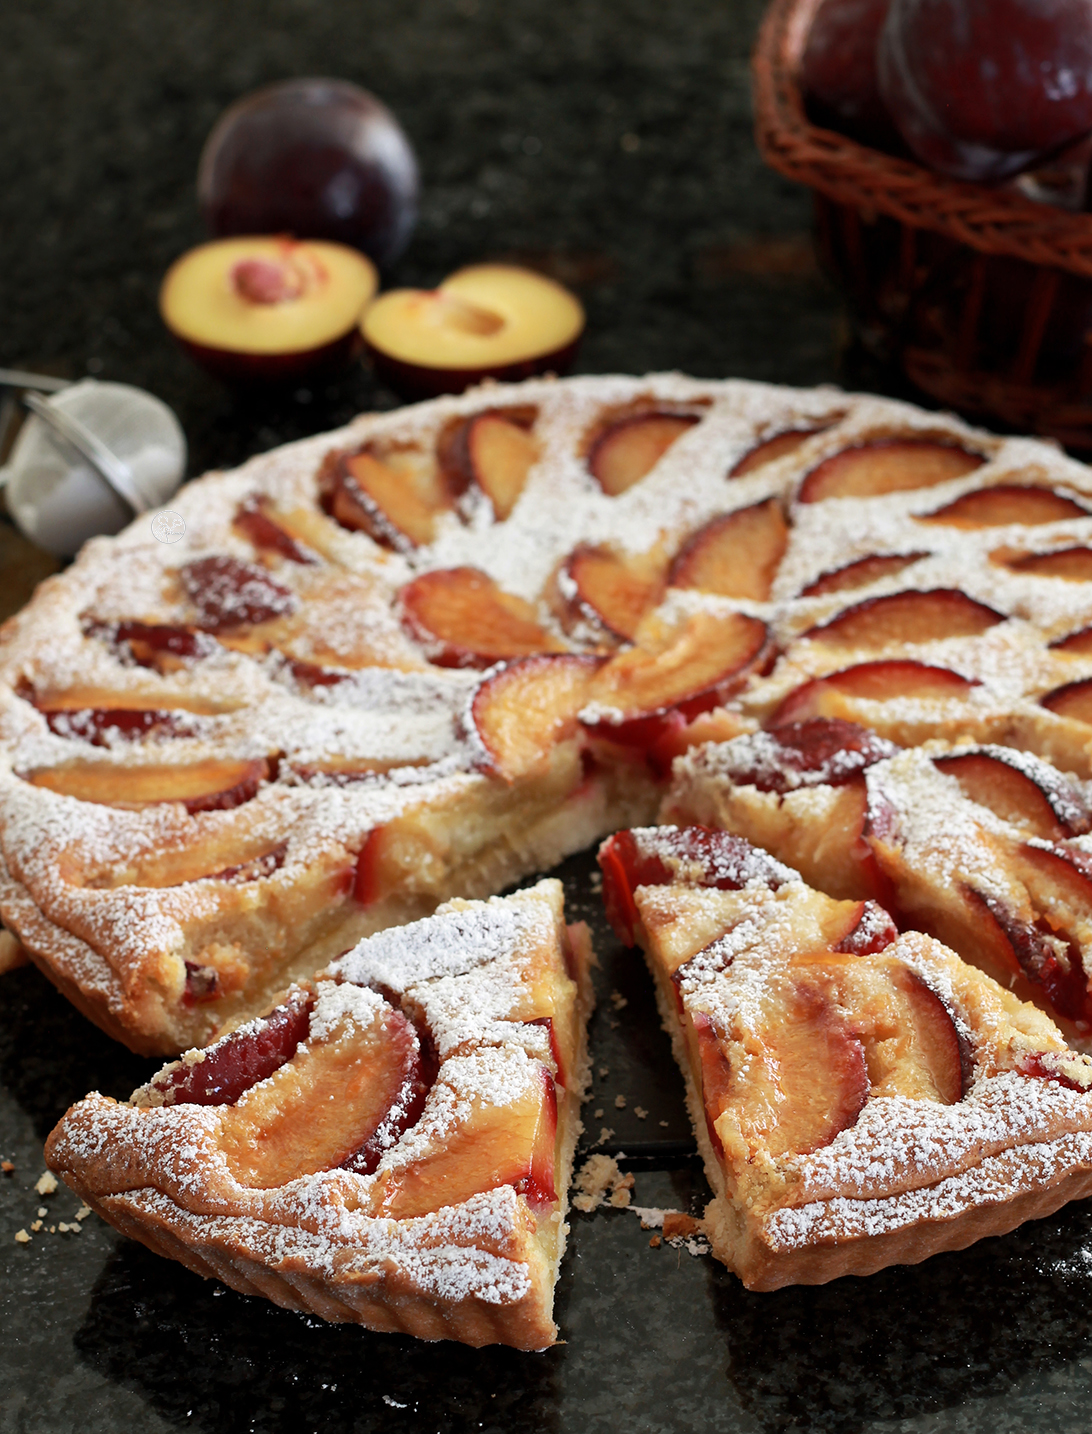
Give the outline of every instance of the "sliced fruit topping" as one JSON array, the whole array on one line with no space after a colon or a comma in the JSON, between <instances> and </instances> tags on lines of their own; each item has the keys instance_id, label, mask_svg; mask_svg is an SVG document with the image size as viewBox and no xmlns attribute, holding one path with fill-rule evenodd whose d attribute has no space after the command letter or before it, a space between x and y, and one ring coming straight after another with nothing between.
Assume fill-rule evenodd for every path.
<instances>
[{"instance_id":1,"label":"sliced fruit topping","mask_svg":"<svg viewBox=\"0 0 1092 1434\"><path fill-rule=\"evenodd\" d=\"M1002 747L991 747L934 758L934 765L941 771L955 777L967 798L992 811L1002 819L1023 827L1030 835L1051 840L1087 833L1092 827L1092 812L1079 790L1048 763L1030 754Z\"/></svg>"},{"instance_id":2,"label":"sliced fruit topping","mask_svg":"<svg viewBox=\"0 0 1092 1434\"><path fill-rule=\"evenodd\" d=\"M1054 641L1049 644L1051 650L1066 651L1082 655L1092 654L1092 625L1078 630Z\"/></svg>"},{"instance_id":3,"label":"sliced fruit topping","mask_svg":"<svg viewBox=\"0 0 1092 1434\"><path fill-rule=\"evenodd\" d=\"M206 632L219 633L267 622L291 613L298 607L298 601L290 591L271 577L264 569L228 556L212 556L184 565L177 573L184 590L197 611L197 626Z\"/></svg>"},{"instance_id":4,"label":"sliced fruit topping","mask_svg":"<svg viewBox=\"0 0 1092 1434\"><path fill-rule=\"evenodd\" d=\"M183 669L192 661L207 657L219 650L216 641L209 635L190 627L129 621L114 623L103 623L93 619L85 619L83 629L86 636L99 638L112 644L122 661L153 669L165 674Z\"/></svg>"},{"instance_id":5,"label":"sliced fruit topping","mask_svg":"<svg viewBox=\"0 0 1092 1434\"><path fill-rule=\"evenodd\" d=\"M888 438L850 447L827 458L807 475L798 494L800 503L809 503L834 498L879 496L890 493L931 487L966 475L983 465L985 458L956 445L929 439Z\"/></svg>"},{"instance_id":6,"label":"sliced fruit topping","mask_svg":"<svg viewBox=\"0 0 1092 1434\"><path fill-rule=\"evenodd\" d=\"M539 1065L536 1077L527 1081L522 1090L504 1104L460 1103L460 1113L442 1148L405 1167L392 1170L379 1213L397 1219L414 1218L445 1206L458 1205L475 1194L510 1184L534 1206L542 1207L556 1202L555 1155L558 1113L555 1083L548 1069Z\"/></svg>"},{"instance_id":7,"label":"sliced fruit topping","mask_svg":"<svg viewBox=\"0 0 1092 1434\"><path fill-rule=\"evenodd\" d=\"M766 464L786 456L798 450L809 438L822 431L829 425L812 428L786 430L762 441L742 456L728 473L730 478L741 477Z\"/></svg>"},{"instance_id":8,"label":"sliced fruit topping","mask_svg":"<svg viewBox=\"0 0 1092 1434\"><path fill-rule=\"evenodd\" d=\"M767 720L766 726L772 728L826 714L828 706L838 706L840 698L886 701L902 698L910 698L919 701L963 699L978 682L947 669L931 666L911 660L889 659L856 665L803 684L785 697Z\"/></svg>"},{"instance_id":9,"label":"sliced fruit topping","mask_svg":"<svg viewBox=\"0 0 1092 1434\"><path fill-rule=\"evenodd\" d=\"M1046 553L1037 553L1005 558L1002 564L1012 571L1036 576L1058 578L1073 582L1083 582L1092 581L1092 549L1084 546L1074 546L1068 548Z\"/></svg>"},{"instance_id":10,"label":"sliced fruit topping","mask_svg":"<svg viewBox=\"0 0 1092 1434\"><path fill-rule=\"evenodd\" d=\"M1065 1019L1088 1021L1092 1015L1092 1003L1079 945L1052 912L1062 900L1075 898L1086 911L1092 896L1092 885L1087 876L1069 861L1069 853L1056 847L1052 852L1026 845L1021 853L1028 866L1053 890L1047 915L1034 915L1032 920L1016 912L1000 897L980 891L973 893L995 923L995 937L999 932L1011 968L1022 973L1031 984L1041 988L1054 1014Z\"/></svg>"},{"instance_id":11,"label":"sliced fruit topping","mask_svg":"<svg viewBox=\"0 0 1092 1434\"><path fill-rule=\"evenodd\" d=\"M559 578L559 588L564 598L569 627L580 621L587 621L613 638L634 641L641 619L659 601L664 589L663 565L655 555L630 555L618 553L605 546L580 545L568 559Z\"/></svg>"},{"instance_id":12,"label":"sliced fruit topping","mask_svg":"<svg viewBox=\"0 0 1092 1434\"><path fill-rule=\"evenodd\" d=\"M785 793L804 785L845 785L875 763L898 754L900 747L862 726L837 718L816 717L803 721L779 725L775 729L739 738L725 752L731 756L725 770L736 784L754 786L761 791Z\"/></svg>"},{"instance_id":13,"label":"sliced fruit topping","mask_svg":"<svg viewBox=\"0 0 1092 1434\"><path fill-rule=\"evenodd\" d=\"M485 668L500 660L564 650L563 646L539 625L534 607L523 599L504 592L488 575L472 567L435 570L419 576L402 590L400 599L404 627L426 650L430 660L440 666Z\"/></svg>"},{"instance_id":14,"label":"sliced fruit topping","mask_svg":"<svg viewBox=\"0 0 1092 1434\"><path fill-rule=\"evenodd\" d=\"M876 649L895 644L917 644L957 637L975 636L1006 620L1005 615L955 589L936 589L925 591L905 591L863 600L801 636L828 646L851 649Z\"/></svg>"},{"instance_id":15,"label":"sliced fruit topping","mask_svg":"<svg viewBox=\"0 0 1092 1434\"><path fill-rule=\"evenodd\" d=\"M1092 678L1087 678L1062 685L1049 692L1040 699L1040 705L1061 717L1086 723L1092 726Z\"/></svg>"},{"instance_id":16,"label":"sliced fruit topping","mask_svg":"<svg viewBox=\"0 0 1092 1434\"><path fill-rule=\"evenodd\" d=\"M149 736L160 738L191 735L195 729L190 714L161 709L86 708L82 709L47 711L44 715L51 731L60 736L83 741L94 746L105 747L119 741L134 741Z\"/></svg>"},{"instance_id":17,"label":"sliced fruit topping","mask_svg":"<svg viewBox=\"0 0 1092 1434\"><path fill-rule=\"evenodd\" d=\"M578 729L577 714L586 703L591 681L601 662L598 658L573 654L545 654L517 660L488 676L475 691L470 706L470 721L485 750L484 769L512 782L540 765L557 743L573 735Z\"/></svg>"},{"instance_id":18,"label":"sliced fruit topping","mask_svg":"<svg viewBox=\"0 0 1092 1434\"><path fill-rule=\"evenodd\" d=\"M844 934L836 935L832 941L832 950L861 956L880 952L897 939L898 932L897 926L887 910L873 900L867 900L855 903L856 910L852 912L853 919L847 922Z\"/></svg>"},{"instance_id":19,"label":"sliced fruit topping","mask_svg":"<svg viewBox=\"0 0 1092 1434\"><path fill-rule=\"evenodd\" d=\"M305 1174L341 1166L370 1174L384 1152L420 1112L424 1097L420 1042L412 1024L377 993L361 986L323 982L319 986L306 1038L290 1059L264 1081L252 1087L221 1115L221 1149L236 1180L249 1187L274 1188Z\"/></svg>"},{"instance_id":20,"label":"sliced fruit topping","mask_svg":"<svg viewBox=\"0 0 1092 1434\"><path fill-rule=\"evenodd\" d=\"M275 553L289 561L310 565L317 561L315 555L301 545L282 527L275 521L270 512L271 505L267 497L261 494L254 494L239 506L234 519L234 526L241 532L260 550Z\"/></svg>"},{"instance_id":21,"label":"sliced fruit topping","mask_svg":"<svg viewBox=\"0 0 1092 1434\"><path fill-rule=\"evenodd\" d=\"M776 1007L767 1017L767 1042L772 1065L769 1075L771 1106L778 1111L774 1122L762 1134L771 1155L812 1153L830 1144L839 1133L856 1123L870 1095L870 1083L864 1044L852 1028L838 1002L825 966L838 960L823 952L813 964L803 959L794 962ZM754 1090L755 1108L741 1112L747 1125L766 1122L771 1116L759 1089Z\"/></svg>"},{"instance_id":22,"label":"sliced fruit topping","mask_svg":"<svg viewBox=\"0 0 1092 1434\"><path fill-rule=\"evenodd\" d=\"M1033 526L1089 516L1089 510L1064 493L1047 488L1023 485L1001 484L967 493L929 514L917 516L915 520L967 530L976 530L1013 524Z\"/></svg>"},{"instance_id":23,"label":"sliced fruit topping","mask_svg":"<svg viewBox=\"0 0 1092 1434\"><path fill-rule=\"evenodd\" d=\"M180 802L192 813L233 808L253 798L269 771L266 760L229 760L210 758L194 764L146 764L126 766L103 762L77 762L34 770L23 775L30 783L79 800L123 808L137 808L160 802Z\"/></svg>"},{"instance_id":24,"label":"sliced fruit topping","mask_svg":"<svg viewBox=\"0 0 1092 1434\"><path fill-rule=\"evenodd\" d=\"M646 476L678 438L700 421L696 416L656 412L649 412L625 418L611 426L596 439L588 454L588 468L606 494L617 497Z\"/></svg>"},{"instance_id":25,"label":"sliced fruit topping","mask_svg":"<svg viewBox=\"0 0 1092 1434\"><path fill-rule=\"evenodd\" d=\"M616 934L627 945L633 944L639 919L632 895L639 886L679 883L735 891L750 883L759 882L773 890L797 878L797 874L762 850L729 833L698 826L680 828L667 826L622 830L601 844L597 859L603 875L603 897L607 915Z\"/></svg>"},{"instance_id":26,"label":"sliced fruit topping","mask_svg":"<svg viewBox=\"0 0 1092 1434\"><path fill-rule=\"evenodd\" d=\"M313 997L308 990L294 985L283 1002L267 1015L247 1023L203 1051L193 1052L194 1059L175 1062L166 1067L135 1095L135 1104L146 1105L188 1103L202 1105L228 1105L234 1103L247 1089L270 1076L292 1058L298 1045L306 1037Z\"/></svg>"},{"instance_id":27,"label":"sliced fruit topping","mask_svg":"<svg viewBox=\"0 0 1092 1434\"><path fill-rule=\"evenodd\" d=\"M886 577L894 576L928 555L922 551L908 554L867 556L836 570L823 574L804 589L800 595L805 597L822 595L833 592L859 589Z\"/></svg>"},{"instance_id":28,"label":"sliced fruit topping","mask_svg":"<svg viewBox=\"0 0 1092 1434\"><path fill-rule=\"evenodd\" d=\"M1080 1092L1087 1092L1092 1086L1092 1056L1066 1050L1060 1051L1036 1052L1026 1057L1019 1066L1021 1073L1030 1076L1054 1081L1066 1088Z\"/></svg>"},{"instance_id":29,"label":"sliced fruit topping","mask_svg":"<svg viewBox=\"0 0 1092 1434\"><path fill-rule=\"evenodd\" d=\"M452 493L458 494L474 483L490 499L497 521L507 520L523 490L530 470L538 457L538 446L530 430L537 415L534 409L513 408L487 411L460 422L444 438L440 446L440 463Z\"/></svg>"},{"instance_id":30,"label":"sliced fruit topping","mask_svg":"<svg viewBox=\"0 0 1092 1434\"><path fill-rule=\"evenodd\" d=\"M695 1034L701 1074L701 1096L709 1138L718 1157L723 1157L723 1146L714 1123L728 1104L732 1091L732 1072L721 1035L715 1022L706 1012L694 1012L690 1019ZM676 985L684 967L675 973Z\"/></svg>"},{"instance_id":31,"label":"sliced fruit topping","mask_svg":"<svg viewBox=\"0 0 1092 1434\"><path fill-rule=\"evenodd\" d=\"M408 466L402 468L382 460L366 450L355 453L331 455L320 474L319 482L323 503L334 519L347 529L364 532L376 542L395 551L406 552L433 541L437 515L450 505L447 494L438 486L421 482L421 476Z\"/></svg>"},{"instance_id":32,"label":"sliced fruit topping","mask_svg":"<svg viewBox=\"0 0 1092 1434\"><path fill-rule=\"evenodd\" d=\"M777 500L772 498L761 503L716 517L691 536L671 565L668 585L731 597L767 601L788 541L788 529Z\"/></svg>"},{"instance_id":33,"label":"sliced fruit topping","mask_svg":"<svg viewBox=\"0 0 1092 1434\"><path fill-rule=\"evenodd\" d=\"M699 610L679 628L667 633L658 647L636 646L611 657L594 677L589 700L596 712L583 720L614 741L643 743L660 733L633 726L628 732L625 727L677 708L688 718L725 700L761 658L766 649L767 631L762 621L739 613L717 614Z\"/></svg>"}]
</instances>

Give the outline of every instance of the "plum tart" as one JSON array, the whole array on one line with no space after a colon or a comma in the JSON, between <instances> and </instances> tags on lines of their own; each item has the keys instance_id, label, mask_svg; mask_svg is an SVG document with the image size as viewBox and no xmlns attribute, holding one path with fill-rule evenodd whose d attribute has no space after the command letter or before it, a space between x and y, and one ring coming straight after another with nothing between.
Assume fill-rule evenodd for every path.
<instances>
[{"instance_id":1,"label":"plum tart","mask_svg":"<svg viewBox=\"0 0 1092 1434\"><path fill-rule=\"evenodd\" d=\"M159 543L145 517L115 538L90 542L70 569L48 581L0 636L0 921L78 1008L133 1050L166 1056L208 1042L367 935L426 915L450 897L483 898L620 828L654 820L673 759L699 744L824 717L859 723L901 748L936 739L1025 748L1083 779L1092 769L1092 488L1090 470L1043 444L978 432L950 418L877 398L660 375L492 385L357 422L188 485L172 500L186 527L178 543Z\"/></svg>"},{"instance_id":2,"label":"plum tart","mask_svg":"<svg viewBox=\"0 0 1092 1434\"><path fill-rule=\"evenodd\" d=\"M93 1094L71 1108L48 1139L47 1162L82 1198L118 1229L205 1276L321 1318L438 1339L539 1349L554 1343L553 1290L565 1242L567 1193L587 1064L585 1041L591 951L586 926L565 927L560 883L545 880L532 889L486 902L452 901L430 917L365 939L312 980L290 986L269 1012L167 1065L125 1103Z\"/></svg>"},{"instance_id":3,"label":"plum tart","mask_svg":"<svg viewBox=\"0 0 1092 1434\"><path fill-rule=\"evenodd\" d=\"M734 835L699 827L667 827L620 831L600 848L606 903L620 938L644 950L687 1087L693 1126L715 1196L703 1222L715 1254L754 1291L824 1282L965 1247L1092 1193L1092 1057L1071 1051L1050 1019L924 933L898 934L888 912L871 900L838 900L807 887L791 869Z\"/></svg>"}]
</instances>

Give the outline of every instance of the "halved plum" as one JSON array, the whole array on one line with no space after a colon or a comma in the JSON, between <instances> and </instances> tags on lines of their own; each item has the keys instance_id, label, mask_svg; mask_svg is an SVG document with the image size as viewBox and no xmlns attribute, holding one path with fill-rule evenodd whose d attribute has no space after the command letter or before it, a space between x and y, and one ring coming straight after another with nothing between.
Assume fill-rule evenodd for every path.
<instances>
[{"instance_id":1,"label":"halved plum","mask_svg":"<svg viewBox=\"0 0 1092 1434\"><path fill-rule=\"evenodd\" d=\"M600 845L597 858L603 877L603 898L607 916L620 941L633 946L638 919L633 893L640 886L680 883L736 891L754 880L774 890L797 877L795 872L743 839L726 832L700 826L666 827L622 829Z\"/></svg>"},{"instance_id":2,"label":"halved plum","mask_svg":"<svg viewBox=\"0 0 1092 1434\"><path fill-rule=\"evenodd\" d=\"M271 502L265 494L253 494L239 506L232 524L249 539L257 549L273 553L297 564L311 565L317 562L316 556L303 546L275 521L271 514Z\"/></svg>"},{"instance_id":3,"label":"halved plum","mask_svg":"<svg viewBox=\"0 0 1092 1434\"><path fill-rule=\"evenodd\" d=\"M1082 722L1092 725L1092 677L1064 684L1050 691L1040 699L1039 705L1066 719Z\"/></svg>"},{"instance_id":4,"label":"halved plum","mask_svg":"<svg viewBox=\"0 0 1092 1434\"><path fill-rule=\"evenodd\" d=\"M267 1015L247 1023L198 1054L197 1060L175 1062L165 1067L138 1093L139 1103L168 1105L182 1103L217 1106L233 1104L250 1087L267 1078L292 1058L300 1042L306 1038L314 994L303 986L292 986L283 1001Z\"/></svg>"},{"instance_id":5,"label":"halved plum","mask_svg":"<svg viewBox=\"0 0 1092 1434\"><path fill-rule=\"evenodd\" d=\"M264 569L229 556L218 555L196 560L181 567L178 576L184 591L197 612L196 626L203 631L217 634L264 623L294 612L298 606L298 600L292 592L274 579Z\"/></svg>"},{"instance_id":6,"label":"halved plum","mask_svg":"<svg viewBox=\"0 0 1092 1434\"><path fill-rule=\"evenodd\" d=\"M425 1094L420 1042L414 1026L379 994L357 987L320 982L306 1039L276 1072L246 1091L222 1112L220 1144L231 1173L241 1185L272 1189L308 1173L340 1167L366 1174L374 1170L385 1149L419 1116Z\"/></svg>"},{"instance_id":7,"label":"halved plum","mask_svg":"<svg viewBox=\"0 0 1092 1434\"><path fill-rule=\"evenodd\" d=\"M764 724L771 729L787 724L825 715L827 705L837 706L840 696L873 701L886 701L908 697L920 700L952 700L965 697L978 682L947 669L903 659L882 659L852 666L824 677L810 680L792 691L780 703Z\"/></svg>"},{"instance_id":8,"label":"halved plum","mask_svg":"<svg viewBox=\"0 0 1092 1434\"><path fill-rule=\"evenodd\" d=\"M409 1165L392 1170L386 1180L378 1213L393 1219L411 1219L446 1206L455 1206L482 1192L511 1184L534 1209L552 1204L557 1198L555 1170L558 1113L555 1083L548 1069L539 1065L537 1074L516 1097L500 1104L466 1103L458 1108L457 1124L447 1135L443 1145Z\"/></svg>"},{"instance_id":9,"label":"halved plum","mask_svg":"<svg viewBox=\"0 0 1092 1434\"><path fill-rule=\"evenodd\" d=\"M543 654L515 660L485 678L475 692L470 704L469 719L486 752L482 769L512 782L539 766L556 744L577 732L579 711L586 704L592 679L600 664L600 658L575 654Z\"/></svg>"},{"instance_id":10,"label":"halved plum","mask_svg":"<svg viewBox=\"0 0 1092 1434\"><path fill-rule=\"evenodd\" d=\"M165 802L181 802L190 814L233 808L252 799L270 771L266 759L228 759L208 758L192 764L146 763L129 767L107 762L74 762L34 770L21 774L32 784L81 801L132 809Z\"/></svg>"},{"instance_id":11,"label":"halved plum","mask_svg":"<svg viewBox=\"0 0 1092 1434\"><path fill-rule=\"evenodd\" d=\"M671 565L668 580L669 585L728 597L767 601L788 543L788 531L778 499L771 498L763 502L715 517L690 537Z\"/></svg>"},{"instance_id":12,"label":"halved plum","mask_svg":"<svg viewBox=\"0 0 1092 1434\"><path fill-rule=\"evenodd\" d=\"M619 496L646 476L675 442L700 420L694 415L651 411L629 416L614 423L597 437L588 454L588 468L605 493L611 496Z\"/></svg>"},{"instance_id":13,"label":"halved plum","mask_svg":"<svg viewBox=\"0 0 1092 1434\"><path fill-rule=\"evenodd\" d=\"M540 625L533 605L502 590L488 575L475 568L461 567L426 572L401 589L400 602L403 623L410 635L424 647L430 661L440 666L485 668L500 660L565 650L564 646Z\"/></svg>"},{"instance_id":14,"label":"halved plum","mask_svg":"<svg viewBox=\"0 0 1092 1434\"><path fill-rule=\"evenodd\" d=\"M909 554L869 555L842 567L823 574L802 590L801 596L806 597L823 595L834 592L854 590L867 586L886 577L893 576L929 555L924 552L914 552Z\"/></svg>"},{"instance_id":15,"label":"halved plum","mask_svg":"<svg viewBox=\"0 0 1092 1434\"><path fill-rule=\"evenodd\" d=\"M1092 829L1092 812L1080 791L1050 764L1030 754L1002 747L991 746L932 759L938 770L955 777L966 796L1006 820L1022 827L1032 836L1050 840L1085 834Z\"/></svg>"},{"instance_id":16,"label":"halved plum","mask_svg":"<svg viewBox=\"0 0 1092 1434\"><path fill-rule=\"evenodd\" d=\"M1006 619L1006 615L969 597L957 588L903 591L867 599L845 609L829 620L810 629L800 636L826 646L847 649L879 649L892 644L917 644L957 637L977 636Z\"/></svg>"},{"instance_id":17,"label":"halved plum","mask_svg":"<svg viewBox=\"0 0 1092 1434\"><path fill-rule=\"evenodd\" d=\"M1057 578L1072 582L1092 582L1092 548L1084 546L1073 546L1051 552L1026 554L1018 556L1006 556L1001 562L1013 572L1041 577Z\"/></svg>"},{"instance_id":18,"label":"halved plum","mask_svg":"<svg viewBox=\"0 0 1092 1434\"><path fill-rule=\"evenodd\" d=\"M538 457L538 446L531 432L537 413L528 407L490 410L459 421L443 435L439 448L440 464L453 494L461 493L475 483L491 502L496 520L503 521L508 518L524 488L530 470Z\"/></svg>"},{"instance_id":19,"label":"halved plum","mask_svg":"<svg viewBox=\"0 0 1092 1434\"><path fill-rule=\"evenodd\" d=\"M648 745L662 735L665 715L676 709L689 718L724 701L759 663L767 648L767 629L761 621L740 613L717 614L702 610L692 614L681 627L665 634L659 646L636 646L611 657L594 676L589 695L590 713L581 719L600 736L625 744Z\"/></svg>"},{"instance_id":20,"label":"halved plum","mask_svg":"<svg viewBox=\"0 0 1092 1434\"><path fill-rule=\"evenodd\" d=\"M810 503L833 498L870 497L936 486L972 472L985 462L985 458L954 443L925 438L889 437L849 447L827 458L807 475L798 494L798 502Z\"/></svg>"},{"instance_id":21,"label":"halved plum","mask_svg":"<svg viewBox=\"0 0 1092 1434\"><path fill-rule=\"evenodd\" d=\"M970 531L1014 524L1034 526L1088 516L1090 511L1064 493L1054 489L1029 485L999 484L965 494L931 513L916 516L915 521L957 528Z\"/></svg>"},{"instance_id":22,"label":"halved plum","mask_svg":"<svg viewBox=\"0 0 1092 1434\"><path fill-rule=\"evenodd\" d=\"M406 553L433 540L437 516L451 505L451 498L439 478L430 482L417 468L400 468L363 448L356 453L335 453L328 456L319 475L319 484L323 505L340 525L352 531L362 531L382 546Z\"/></svg>"},{"instance_id":23,"label":"halved plum","mask_svg":"<svg viewBox=\"0 0 1092 1434\"><path fill-rule=\"evenodd\" d=\"M875 763L897 755L901 748L867 728L838 718L815 717L802 721L782 724L735 745L742 751L753 751L754 763L733 760L730 770L733 783L754 786L761 791L785 793L801 785L803 777L808 785L844 786Z\"/></svg>"},{"instance_id":24,"label":"halved plum","mask_svg":"<svg viewBox=\"0 0 1092 1434\"><path fill-rule=\"evenodd\" d=\"M995 946L1000 935L1007 964L1041 989L1052 1012L1065 1019L1088 1022L1092 1017L1092 1002L1079 944L1054 913L1055 900L1047 900L1045 914L1034 913L1031 920L1017 912L997 894L978 891L972 894L992 919ZM1092 896L1092 889L1085 874L1075 869L1057 849L1049 852L1025 845L1021 854L1031 869L1037 870L1049 887L1075 888L1078 900L1085 909Z\"/></svg>"},{"instance_id":25,"label":"halved plum","mask_svg":"<svg viewBox=\"0 0 1092 1434\"><path fill-rule=\"evenodd\" d=\"M775 461L796 451L810 438L830 425L825 424L815 427L784 430L760 442L745 453L729 471L729 478L741 477L768 463Z\"/></svg>"},{"instance_id":26,"label":"halved plum","mask_svg":"<svg viewBox=\"0 0 1092 1434\"><path fill-rule=\"evenodd\" d=\"M644 615L659 601L664 589L663 564L655 554L633 555L618 552L606 546L582 544L567 558L558 586L563 592L571 587L573 596L564 599L567 629L575 621L590 621L593 627L604 629L612 638L633 641Z\"/></svg>"},{"instance_id":27,"label":"halved plum","mask_svg":"<svg viewBox=\"0 0 1092 1434\"><path fill-rule=\"evenodd\" d=\"M83 741L93 746L105 747L116 741L135 741L150 736L158 739L192 734L195 729L191 715L187 712L154 708L84 708L47 710L43 714L51 731L60 736Z\"/></svg>"}]
</instances>

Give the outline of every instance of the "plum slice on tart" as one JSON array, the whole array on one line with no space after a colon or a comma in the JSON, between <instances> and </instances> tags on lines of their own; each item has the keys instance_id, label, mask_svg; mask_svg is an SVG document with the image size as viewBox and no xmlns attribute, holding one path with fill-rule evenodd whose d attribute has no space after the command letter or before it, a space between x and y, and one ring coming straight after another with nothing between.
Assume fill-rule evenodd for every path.
<instances>
[{"instance_id":1,"label":"plum slice on tart","mask_svg":"<svg viewBox=\"0 0 1092 1434\"><path fill-rule=\"evenodd\" d=\"M1050 1020L925 935L898 936L890 917L872 902L839 902L810 888L737 837L666 827L620 832L601 848L605 900L621 940L642 946L686 1085L692 1123L714 1194L701 1226L716 1254L752 1290L769 1290L920 1261L938 1250L961 1248L985 1233L1002 1233L1092 1187L1085 1132L1092 1128L1092 1059L1071 1052ZM719 837L739 879L724 881L725 862L676 855L713 847ZM1002 1171L1009 1184L999 1201L996 1183Z\"/></svg>"},{"instance_id":2,"label":"plum slice on tart","mask_svg":"<svg viewBox=\"0 0 1092 1434\"><path fill-rule=\"evenodd\" d=\"M50 1137L47 1160L104 1218L156 1250L248 1293L260 1292L281 1305L382 1330L537 1350L554 1342L553 1289L565 1241L566 1194L586 1073L585 1025L591 1002L591 948L585 926L565 927L560 884L545 882L505 899L451 903L428 919L366 939L311 982L292 987L268 1014L166 1067L126 1103L93 1095L73 1106Z\"/></svg>"}]
</instances>

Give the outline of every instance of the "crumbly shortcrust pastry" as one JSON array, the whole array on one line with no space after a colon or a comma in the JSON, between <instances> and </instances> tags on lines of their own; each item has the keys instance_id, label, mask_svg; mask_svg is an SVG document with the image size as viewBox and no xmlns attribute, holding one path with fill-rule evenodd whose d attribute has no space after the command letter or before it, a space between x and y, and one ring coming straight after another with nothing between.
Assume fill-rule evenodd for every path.
<instances>
[{"instance_id":1,"label":"crumbly shortcrust pastry","mask_svg":"<svg viewBox=\"0 0 1092 1434\"><path fill-rule=\"evenodd\" d=\"M592 1000L589 973L592 954L585 926L565 928L561 884L545 880L529 890L487 902L452 901L429 918L367 938L307 985L293 987L273 1012L166 1067L125 1104L94 1094L72 1107L48 1139L47 1162L106 1220L154 1250L242 1291L329 1319L476 1345L498 1342L535 1350L554 1343L553 1291L566 1237L567 1192L587 1071L585 1025Z\"/></svg>"},{"instance_id":2,"label":"crumbly shortcrust pastry","mask_svg":"<svg viewBox=\"0 0 1092 1434\"><path fill-rule=\"evenodd\" d=\"M172 500L188 526L181 544L159 544L143 519L115 538L95 540L6 627L0 647L0 917L47 974L91 1018L138 1051L169 1053L204 1042L369 932L423 915L451 895L484 896L620 827L651 818L671 759L698 741L735 736L790 713L858 718L903 744L938 736L1026 746L1085 776L1092 728L1080 685L1091 673L1092 584L1078 580L1092 534L1092 474L1040 442L992 437L949 418L877 398L659 375L641 379L602 377L496 386L377 416L192 483ZM873 477L837 476L865 452Z\"/></svg>"},{"instance_id":3,"label":"crumbly shortcrust pastry","mask_svg":"<svg viewBox=\"0 0 1092 1434\"><path fill-rule=\"evenodd\" d=\"M793 873L732 835L695 828L663 827L620 833L601 850L605 889L621 937L640 940L657 985L660 1008L687 1081L691 1118L715 1195L704 1223L715 1253L752 1289L767 1290L910 1263L1009 1229L1092 1192L1092 1058L1070 1051L1053 1022L934 940L917 932L897 936L889 916L872 902L837 901L805 886Z\"/></svg>"}]
</instances>

